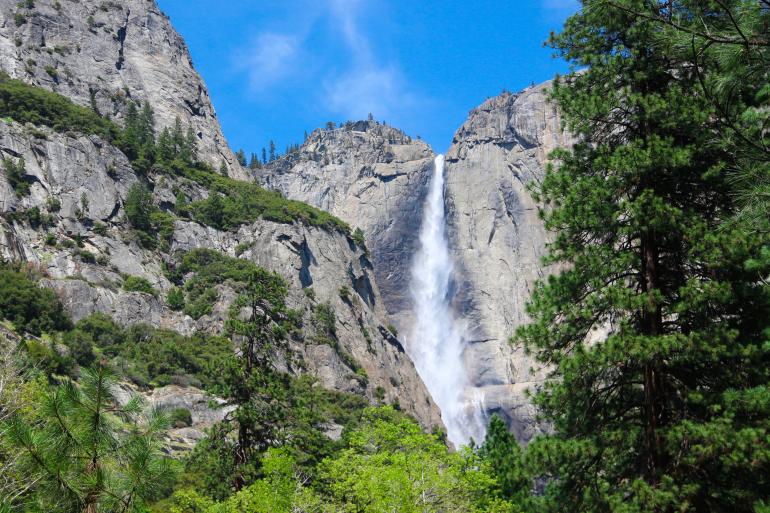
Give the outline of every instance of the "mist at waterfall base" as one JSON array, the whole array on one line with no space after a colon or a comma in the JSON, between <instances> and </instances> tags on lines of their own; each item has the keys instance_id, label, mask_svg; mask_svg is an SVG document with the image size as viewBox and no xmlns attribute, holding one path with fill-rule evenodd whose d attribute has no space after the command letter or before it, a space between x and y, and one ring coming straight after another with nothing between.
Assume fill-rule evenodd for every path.
<instances>
[{"instance_id":1,"label":"mist at waterfall base","mask_svg":"<svg viewBox=\"0 0 770 513\"><path fill-rule=\"evenodd\" d=\"M420 246L412 265L410 290L414 304L415 324L407 340L407 348L419 374L440 409L449 440L457 447L468 444L472 438L478 443L482 442L487 428L482 409L483 397L469 396L469 382L463 360L465 341L463 325L455 318L451 305L450 288L452 282L453 268L446 235L446 221L444 199L444 155L437 155L434 164L434 171L425 203L420 235Z\"/></svg>"}]
</instances>

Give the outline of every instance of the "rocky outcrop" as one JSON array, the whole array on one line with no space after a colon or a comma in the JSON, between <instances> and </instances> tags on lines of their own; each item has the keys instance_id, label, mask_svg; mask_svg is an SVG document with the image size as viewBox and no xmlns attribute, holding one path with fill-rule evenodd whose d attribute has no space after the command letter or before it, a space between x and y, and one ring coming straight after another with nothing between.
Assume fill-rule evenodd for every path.
<instances>
[{"instance_id":1,"label":"rocky outcrop","mask_svg":"<svg viewBox=\"0 0 770 513\"><path fill-rule=\"evenodd\" d=\"M287 197L308 203L331 213L347 222L353 227L363 230L377 282L381 290L385 308L399 331L404 331L411 313L411 300L409 289L411 257L416 251L423 204L433 164L434 153L425 142L411 138L398 129L370 120L347 124L335 130L315 130L298 151L278 160L259 172L259 180L268 187L279 190Z\"/></svg>"},{"instance_id":2,"label":"rocky outcrop","mask_svg":"<svg viewBox=\"0 0 770 513\"><path fill-rule=\"evenodd\" d=\"M546 272L541 262L549 236L538 216L538 207L529 190L530 185L542 179L549 153L557 147L570 144L569 137L562 133L558 111L545 97L547 83L516 94L505 94L488 100L470 113L468 120L457 132L447 156L446 177L447 228L456 270L455 308L467 324L469 344L464 356L471 383L481 394L487 414L501 413L521 441L528 441L538 430L534 410L525 394L543 380L545 374L521 348L510 344L509 339L517 327L527 320L525 306L536 280L543 278Z\"/></svg>"},{"instance_id":3,"label":"rocky outcrop","mask_svg":"<svg viewBox=\"0 0 770 513\"><path fill-rule=\"evenodd\" d=\"M194 131L202 158L218 169L222 161L226 162L231 177L246 178L245 172L237 163L225 140L205 85L194 68L186 45L153 0L104 1L100 0L37 0L33 2L19 2L15 0L0 0L0 68L14 78L58 92L85 106L91 106L103 114L119 120L124 116L129 101L148 102L154 110L159 129L172 125L177 117Z\"/></svg>"},{"instance_id":4,"label":"rocky outcrop","mask_svg":"<svg viewBox=\"0 0 770 513\"><path fill-rule=\"evenodd\" d=\"M94 312L108 313L123 325L141 322L190 334L196 331L218 332L222 328L235 292L225 284L220 285L212 313L195 320L167 307L164 298L173 285L163 273L163 262L179 252L199 248L214 249L233 257L239 256L284 276L289 286L289 306L300 311L306 326L305 334L311 333L313 311L320 302L331 304L335 312L338 348L314 342L312 337L292 337L286 369L314 374L325 388L364 395L372 402L397 402L429 428L441 425L439 413L400 344L386 329L388 322L371 266L363 251L342 233L308 226L257 220L232 231L221 231L183 219L176 220L168 252L143 250L126 221L123 205L130 186L139 180L122 153L97 137L65 135L46 129L0 120L0 158L24 163L24 178L30 185L30 194L18 197L4 173L0 173L0 257L25 260L48 276L41 282L56 291L75 320ZM182 186L192 198L203 198L210 192L196 183L172 175L151 173L147 178L159 205ZM146 278L157 291L156 295L122 290L122 283L128 275Z\"/></svg>"}]
</instances>

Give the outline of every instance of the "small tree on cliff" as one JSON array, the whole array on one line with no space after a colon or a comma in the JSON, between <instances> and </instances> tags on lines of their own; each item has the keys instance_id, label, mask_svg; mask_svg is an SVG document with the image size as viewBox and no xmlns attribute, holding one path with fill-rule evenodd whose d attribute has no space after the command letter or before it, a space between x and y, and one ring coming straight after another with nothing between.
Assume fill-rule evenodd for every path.
<instances>
[{"instance_id":1,"label":"small tree on cliff","mask_svg":"<svg viewBox=\"0 0 770 513\"><path fill-rule=\"evenodd\" d=\"M286 336L285 322L287 318L286 300L287 290L284 280L277 274L258 268L251 275L242 292L232 306L227 328L233 339L240 349L240 355L229 360L221 374L220 394L236 408L230 420L230 429L237 428L237 441L232 448L233 458L232 480L234 489L239 489L259 476L259 457L270 445L279 445L283 438L282 431L289 413L287 376L275 369L275 362ZM219 435L226 436L228 429L225 424ZM223 439L216 443L220 446L228 443Z\"/></svg>"}]
</instances>

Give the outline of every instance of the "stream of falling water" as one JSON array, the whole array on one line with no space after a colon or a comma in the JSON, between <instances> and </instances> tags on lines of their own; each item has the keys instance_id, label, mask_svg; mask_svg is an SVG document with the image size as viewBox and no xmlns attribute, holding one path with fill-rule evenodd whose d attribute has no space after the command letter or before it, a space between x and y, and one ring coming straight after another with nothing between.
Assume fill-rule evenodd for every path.
<instances>
[{"instance_id":1,"label":"stream of falling water","mask_svg":"<svg viewBox=\"0 0 770 513\"><path fill-rule=\"evenodd\" d=\"M415 324L407 342L408 350L420 376L440 409L449 440L457 447L467 444L472 437L477 443L483 441L486 425L482 410L483 398L470 387L463 357L465 345L464 329L455 317L451 304L451 288L453 269L446 234L446 221L444 197L444 155L435 157L434 170L426 200L420 233L420 246L412 264L411 293L415 310Z\"/></svg>"}]
</instances>

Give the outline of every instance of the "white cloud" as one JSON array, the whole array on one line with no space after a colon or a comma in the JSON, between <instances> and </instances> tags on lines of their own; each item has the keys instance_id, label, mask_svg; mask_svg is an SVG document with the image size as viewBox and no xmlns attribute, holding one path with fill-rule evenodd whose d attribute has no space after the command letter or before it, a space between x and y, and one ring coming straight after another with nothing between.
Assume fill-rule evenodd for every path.
<instances>
[{"instance_id":1,"label":"white cloud","mask_svg":"<svg viewBox=\"0 0 770 513\"><path fill-rule=\"evenodd\" d=\"M340 75L328 77L325 82L323 103L333 112L349 119L362 119L371 112L379 119L388 119L410 111L419 100L395 62L379 62L371 49L372 45L359 26L358 20L361 13L361 9L367 7L367 0L330 0L333 22L342 35L351 59L351 66Z\"/></svg>"},{"instance_id":2,"label":"white cloud","mask_svg":"<svg viewBox=\"0 0 770 513\"><path fill-rule=\"evenodd\" d=\"M239 67L248 75L251 88L255 93L269 93L298 82L316 85L310 93L328 114L349 119L363 119L371 112L379 119L394 120L407 116L419 100L396 61L380 59L361 20L372 14L373 0L326 0L318 4L295 2L299 18L293 21L294 26L285 31L277 30L260 33L244 51L240 52ZM332 27L332 37L338 40L328 42L333 49L335 43L342 43L342 53L333 56L333 65L322 66L323 59L328 59L324 41L319 48L313 38L318 32L320 25L326 22Z\"/></svg>"},{"instance_id":3,"label":"white cloud","mask_svg":"<svg viewBox=\"0 0 770 513\"><path fill-rule=\"evenodd\" d=\"M263 90L293 75L297 70L301 60L302 50L302 41L297 35L273 33L268 32L258 35L252 46L241 61L243 66L247 66L250 84L254 90Z\"/></svg>"},{"instance_id":4,"label":"white cloud","mask_svg":"<svg viewBox=\"0 0 770 513\"><path fill-rule=\"evenodd\" d=\"M397 69L388 67L378 68L371 68L355 69L345 75L328 80L324 89L326 106L332 111L349 119L363 119L370 113L374 113L378 119L389 119L414 107L417 102L416 96L410 92L405 81Z\"/></svg>"}]
</instances>

